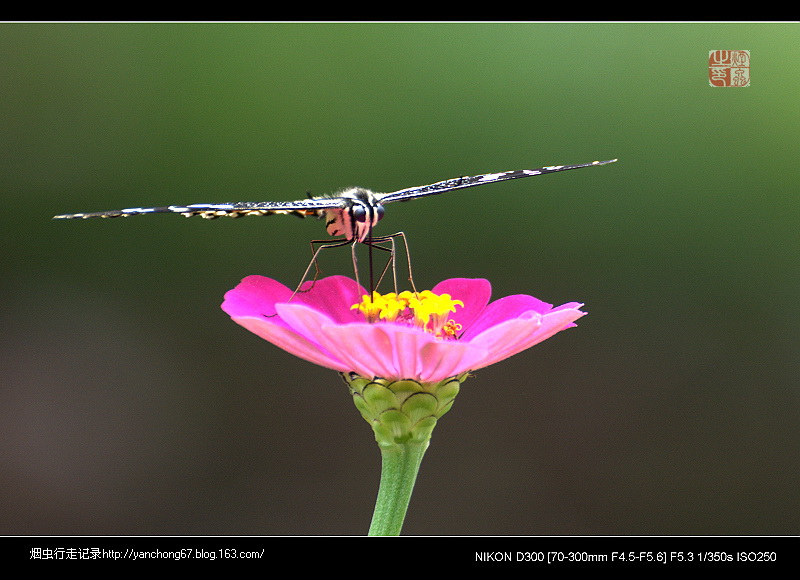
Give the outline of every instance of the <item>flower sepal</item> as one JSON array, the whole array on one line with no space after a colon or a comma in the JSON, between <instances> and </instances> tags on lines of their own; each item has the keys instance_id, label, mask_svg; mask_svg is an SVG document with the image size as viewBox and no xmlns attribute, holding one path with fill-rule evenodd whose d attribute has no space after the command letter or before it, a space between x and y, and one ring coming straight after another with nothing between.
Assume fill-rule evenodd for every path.
<instances>
[{"instance_id":1,"label":"flower sepal","mask_svg":"<svg viewBox=\"0 0 800 580\"><path fill-rule=\"evenodd\" d=\"M468 377L470 373L463 373L436 383L424 383L414 380L390 380L379 378L366 378L354 373L340 373L347 384L356 406L364 419L371 425L378 444L383 450L408 443L427 444L439 418L449 411L463 381Z\"/></svg>"}]
</instances>

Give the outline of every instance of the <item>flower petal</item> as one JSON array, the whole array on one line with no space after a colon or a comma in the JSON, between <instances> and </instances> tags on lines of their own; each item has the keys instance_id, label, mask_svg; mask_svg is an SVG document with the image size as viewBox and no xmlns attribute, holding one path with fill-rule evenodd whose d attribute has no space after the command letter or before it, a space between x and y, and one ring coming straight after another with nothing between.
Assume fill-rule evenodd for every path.
<instances>
[{"instance_id":1,"label":"flower petal","mask_svg":"<svg viewBox=\"0 0 800 580\"><path fill-rule=\"evenodd\" d=\"M294 355L318 365L336 370L341 372L350 370L348 366L326 352L317 345L283 324L271 322L271 320L279 321L279 318L267 319L252 317L232 317L233 321L280 348Z\"/></svg>"},{"instance_id":2,"label":"flower petal","mask_svg":"<svg viewBox=\"0 0 800 580\"><path fill-rule=\"evenodd\" d=\"M221 308L232 317L252 316L257 318L262 316L275 317L274 303L288 301L292 294L292 290L277 281L259 275L252 275L245 278L233 289L226 293Z\"/></svg>"},{"instance_id":3,"label":"flower petal","mask_svg":"<svg viewBox=\"0 0 800 580\"><path fill-rule=\"evenodd\" d=\"M582 316L588 313L586 312L578 310L585 305L582 303L575 302L571 302L554 308L552 312L569 309L572 310L576 310L580 311ZM574 322L571 322L564 327L569 328L577 326Z\"/></svg>"},{"instance_id":4,"label":"flower petal","mask_svg":"<svg viewBox=\"0 0 800 580\"><path fill-rule=\"evenodd\" d=\"M292 301L306 305L318 311L323 312L332 320L337 323L360 322L364 320L363 315L357 310L351 310L352 305L360 302L367 291L352 279L344 276L336 275L313 281L305 282Z\"/></svg>"},{"instance_id":5,"label":"flower petal","mask_svg":"<svg viewBox=\"0 0 800 580\"><path fill-rule=\"evenodd\" d=\"M488 356L470 369L474 370L487 366L516 354L540 342L566 328L573 326L573 322L586 313L573 308L553 311L543 315L533 311L526 313L518 318L504 321L489 328L470 340L471 344L485 348Z\"/></svg>"},{"instance_id":6,"label":"flower petal","mask_svg":"<svg viewBox=\"0 0 800 580\"><path fill-rule=\"evenodd\" d=\"M366 376L385 376L380 373L390 373L386 376L394 376L396 371L392 355L392 344L381 328L384 324L353 323L346 325L337 324L323 314L307 306L294 303L277 305L281 316L297 332L317 344L334 358L341 361L347 366L349 371L353 371Z\"/></svg>"},{"instance_id":7,"label":"flower petal","mask_svg":"<svg viewBox=\"0 0 800 580\"><path fill-rule=\"evenodd\" d=\"M467 329L486 307L491 296L491 285L489 281L484 279L453 278L442 281L431 290L435 295L448 294L455 300L460 300L464 303L464 307L457 307L455 313L448 317L453 319L455 323L461 324L463 328Z\"/></svg>"},{"instance_id":8,"label":"flower petal","mask_svg":"<svg viewBox=\"0 0 800 580\"><path fill-rule=\"evenodd\" d=\"M541 313L548 312L552 309L551 305L531 296L525 295L511 295L500 299L489 304L472 324L466 328L461 340L468 340L472 337L476 336L485 330L503 321L516 318L530 311Z\"/></svg>"},{"instance_id":9,"label":"flower petal","mask_svg":"<svg viewBox=\"0 0 800 580\"><path fill-rule=\"evenodd\" d=\"M458 375L466 371L473 370L475 362L487 359L488 353L484 347L463 341L440 340L426 345L421 349L420 356L422 371L418 379L424 382L438 382L450 377Z\"/></svg>"}]
</instances>

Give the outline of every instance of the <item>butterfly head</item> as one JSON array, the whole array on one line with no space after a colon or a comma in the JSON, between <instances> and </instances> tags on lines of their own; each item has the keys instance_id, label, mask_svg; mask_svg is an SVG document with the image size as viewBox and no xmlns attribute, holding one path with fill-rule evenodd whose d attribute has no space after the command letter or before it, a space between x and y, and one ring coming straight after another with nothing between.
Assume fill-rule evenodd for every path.
<instances>
[{"instance_id":1,"label":"butterfly head","mask_svg":"<svg viewBox=\"0 0 800 580\"><path fill-rule=\"evenodd\" d=\"M384 209L373 192L362 188L350 188L339 193L338 197L342 198L342 207L326 210L326 225L328 233L332 236L344 236L349 240L355 240L363 243L370 235L372 230L384 216Z\"/></svg>"}]
</instances>

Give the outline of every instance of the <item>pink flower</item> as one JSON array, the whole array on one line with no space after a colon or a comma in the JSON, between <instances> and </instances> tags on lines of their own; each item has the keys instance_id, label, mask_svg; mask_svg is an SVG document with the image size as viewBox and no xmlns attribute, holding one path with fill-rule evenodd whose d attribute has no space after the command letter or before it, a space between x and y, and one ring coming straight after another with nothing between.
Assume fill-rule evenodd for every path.
<instances>
[{"instance_id":1,"label":"pink flower","mask_svg":"<svg viewBox=\"0 0 800 580\"><path fill-rule=\"evenodd\" d=\"M237 323L284 350L313 363L342 372L354 372L366 378L380 377L388 380L411 379L426 383L433 383L498 362L532 346L568 327L586 313L579 309L583 304L572 302L556 307L527 295L511 295L489 303L491 287L487 280L456 278L440 282L430 291L437 300L447 298L447 316L426 316L424 324L419 322L419 316L365 316L363 304L372 304L353 280L342 276L334 276L307 283L293 298L291 289L269 278L252 275L226 293L222 308ZM431 319L442 320L435 330L431 328Z\"/></svg>"}]
</instances>

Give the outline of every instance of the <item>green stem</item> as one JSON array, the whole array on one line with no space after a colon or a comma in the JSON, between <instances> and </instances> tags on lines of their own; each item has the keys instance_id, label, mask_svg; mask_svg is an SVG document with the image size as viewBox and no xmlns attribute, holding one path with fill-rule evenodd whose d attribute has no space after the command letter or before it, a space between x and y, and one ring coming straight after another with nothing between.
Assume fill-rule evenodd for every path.
<instances>
[{"instance_id":1,"label":"green stem","mask_svg":"<svg viewBox=\"0 0 800 580\"><path fill-rule=\"evenodd\" d=\"M429 441L419 443L410 441L381 448L382 460L382 470L379 490L372 521L368 535L373 536L396 536L400 533L421 462Z\"/></svg>"}]
</instances>

